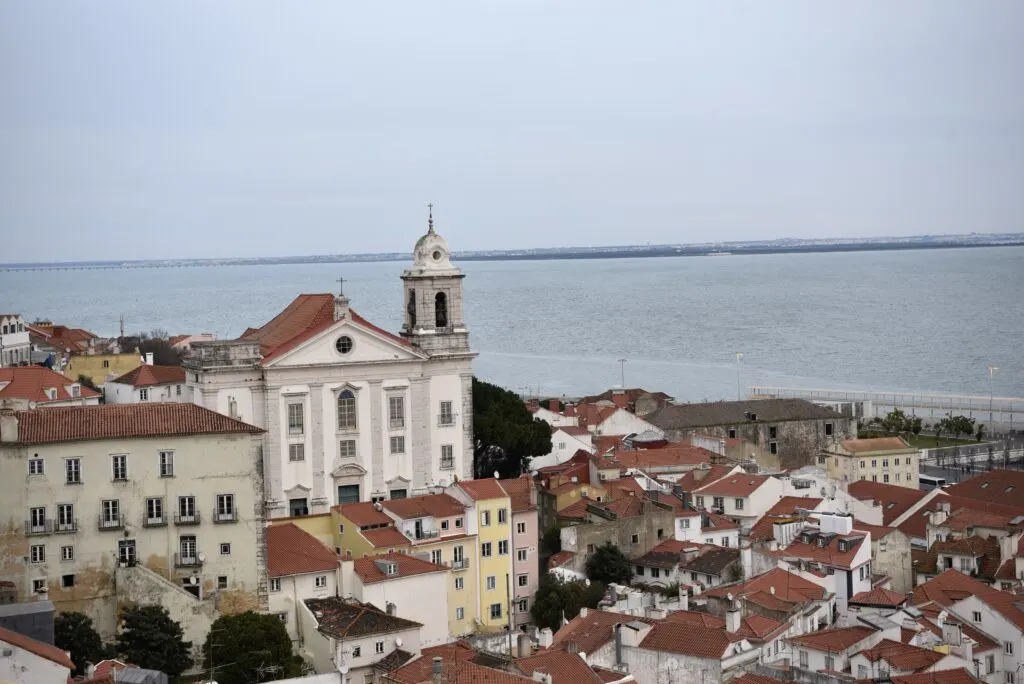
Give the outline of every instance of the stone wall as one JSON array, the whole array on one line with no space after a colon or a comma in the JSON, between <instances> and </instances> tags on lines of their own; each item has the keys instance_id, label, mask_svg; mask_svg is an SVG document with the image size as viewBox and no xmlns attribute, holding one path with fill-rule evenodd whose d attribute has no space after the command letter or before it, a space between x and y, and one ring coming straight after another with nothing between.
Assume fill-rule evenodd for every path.
<instances>
[{"instance_id":1,"label":"stone wall","mask_svg":"<svg viewBox=\"0 0 1024 684\"><path fill-rule=\"evenodd\" d=\"M620 548L627 557L631 559L643 555L660 543L673 537L674 525L674 512L652 504L645 504L645 509L642 515L633 517L565 527L560 530L562 550L575 552L575 557L566 568L585 574L585 562L594 549L608 542ZM657 535L658 529L662 530L662 537Z\"/></svg>"}]
</instances>

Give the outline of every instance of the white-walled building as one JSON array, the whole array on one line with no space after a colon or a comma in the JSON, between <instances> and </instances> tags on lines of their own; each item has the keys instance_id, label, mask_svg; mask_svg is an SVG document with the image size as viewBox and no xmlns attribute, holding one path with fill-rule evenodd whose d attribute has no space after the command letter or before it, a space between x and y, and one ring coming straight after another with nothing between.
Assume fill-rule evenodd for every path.
<instances>
[{"instance_id":1,"label":"white-walled building","mask_svg":"<svg viewBox=\"0 0 1024 684\"><path fill-rule=\"evenodd\" d=\"M692 494L694 504L697 509L709 509L718 514L723 515L740 523L743 529L748 530L782 497L783 484L775 477L745 473L737 468L729 475L693 489Z\"/></svg>"},{"instance_id":2,"label":"white-walled building","mask_svg":"<svg viewBox=\"0 0 1024 684\"><path fill-rule=\"evenodd\" d=\"M422 624L389 614L373 606L351 599L332 597L323 599L308 599L300 604L300 628L305 638L300 654L319 673L340 672L346 676L348 684L370 684L374 682L374 665L386 660L393 665L400 665L421 653L420 634Z\"/></svg>"},{"instance_id":3,"label":"white-walled building","mask_svg":"<svg viewBox=\"0 0 1024 684\"><path fill-rule=\"evenodd\" d=\"M67 684L74 667L68 653L52 645L41 642L16 632L0 627L0 684Z\"/></svg>"},{"instance_id":4,"label":"white-walled building","mask_svg":"<svg viewBox=\"0 0 1024 684\"><path fill-rule=\"evenodd\" d=\"M449 629L448 597L452 581L450 568L432 563L424 558L402 553L392 553L383 555L344 560L341 567L344 596L380 607L390 614L422 624L421 648L446 643L454 639Z\"/></svg>"},{"instance_id":5,"label":"white-walled building","mask_svg":"<svg viewBox=\"0 0 1024 684\"><path fill-rule=\"evenodd\" d=\"M0 368L0 405L5 405L10 408L26 408L69 406L85 406L98 404L101 396L98 392L45 367L34 365L5 368Z\"/></svg>"},{"instance_id":6,"label":"white-walled building","mask_svg":"<svg viewBox=\"0 0 1024 684\"><path fill-rule=\"evenodd\" d=\"M285 625L294 645L301 643L303 636L299 619L299 606L304 600L339 596L339 573L340 557L313 536L293 523L283 523L270 526L267 531L267 564L269 612L278 616Z\"/></svg>"},{"instance_id":7,"label":"white-walled building","mask_svg":"<svg viewBox=\"0 0 1024 684\"><path fill-rule=\"evenodd\" d=\"M31 360L31 345L29 331L21 314L0 314L0 368L4 368L29 364Z\"/></svg>"},{"instance_id":8,"label":"white-walled building","mask_svg":"<svg viewBox=\"0 0 1024 684\"><path fill-rule=\"evenodd\" d=\"M590 432L584 428L571 426L553 427L551 438L552 448L550 453L532 458L530 462L530 470L535 473L541 468L558 465L566 462L574 456L577 452L582 451L593 453L594 449Z\"/></svg>"},{"instance_id":9,"label":"white-walled building","mask_svg":"<svg viewBox=\"0 0 1024 684\"><path fill-rule=\"evenodd\" d=\"M194 343L184 365L195 403L267 428L264 450L267 509L271 517L327 512L333 504L404 497L433 485L444 486L472 476L472 359L463 313L462 272L451 264L448 244L434 231L432 217L428 232L416 244L412 266L404 271L404 322L400 336L373 325L351 309L345 295L317 294L300 295L271 321L258 328L249 328L236 340Z\"/></svg>"},{"instance_id":10,"label":"white-walled building","mask_svg":"<svg viewBox=\"0 0 1024 684\"><path fill-rule=\"evenodd\" d=\"M1024 604L1024 597L1004 591L980 591L956 602L949 606L949 611L978 630L990 636L1001 645L1001 657L992 659L995 669L992 679L1008 683L1019 684L1024 673Z\"/></svg>"},{"instance_id":11,"label":"white-walled building","mask_svg":"<svg viewBox=\"0 0 1024 684\"><path fill-rule=\"evenodd\" d=\"M152 364L152 354L147 356L147 362L127 373L105 383L103 387L106 404L176 402L192 403L192 389L186 382L185 370L180 366L158 366Z\"/></svg>"}]
</instances>

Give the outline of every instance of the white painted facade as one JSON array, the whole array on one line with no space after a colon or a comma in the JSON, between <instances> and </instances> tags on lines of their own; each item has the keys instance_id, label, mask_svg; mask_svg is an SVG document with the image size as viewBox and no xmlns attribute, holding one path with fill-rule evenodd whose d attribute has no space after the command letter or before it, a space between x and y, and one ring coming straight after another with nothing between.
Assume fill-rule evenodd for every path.
<instances>
[{"instance_id":1,"label":"white painted facade","mask_svg":"<svg viewBox=\"0 0 1024 684\"><path fill-rule=\"evenodd\" d=\"M388 579L377 582L365 583L354 570L354 560L344 560L341 565L343 594L365 603L370 603L384 610L391 603L394 607L394 614L399 617L418 622L424 625L420 631L421 648L447 643L454 639L449 630L448 595L449 588L455 586L451 569L445 572L432 572Z\"/></svg>"},{"instance_id":2,"label":"white painted facade","mask_svg":"<svg viewBox=\"0 0 1024 684\"><path fill-rule=\"evenodd\" d=\"M553 427L565 427L576 426L578 423L578 416L568 416L552 411L548 408L541 406L533 414L535 418L542 420L546 422Z\"/></svg>"},{"instance_id":3,"label":"white painted facade","mask_svg":"<svg viewBox=\"0 0 1024 684\"><path fill-rule=\"evenodd\" d=\"M704 507L710 509L720 510L720 514L738 521L743 529L749 529L774 505L778 502L782 495L783 485L778 479L771 477L765 479L763 483L747 495L741 496L720 495L715 493L716 486L736 478L742 479L746 474L742 473L735 475L730 475L693 492L694 499L698 508Z\"/></svg>"},{"instance_id":4,"label":"white painted facade","mask_svg":"<svg viewBox=\"0 0 1024 684\"><path fill-rule=\"evenodd\" d=\"M65 684L69 683L70 669L49 659L40 656L19 646L0 639L0 684Z\"/></svg>"},{"instance_id":5,"label":"white painted facade","mask_svg":"<svg viewBox=\"0 0 1024 684\"><path fill-rule=\"evenodd\" d=\"M278 616L286 626L290 638L296 647L301 642L304 636L299 618L300 607L305 599L326 597L339 595L339 571L321 571L285 576L277 578L270 578L268 597L269 612Z\"/></svg>"},{"instance_id":6,"label":"white painted facade","mask_svg":"<svg viewBox=\"0 0 1024 684\"><path fill-rule=\"evenodd\" d=\"M27 364L31 362L31 344L28 329L22 316L18 314L1 314L0 319L0 368Z\"/></svg>"},{"instance_id":7,"label":"white painted facade","mask_svg":"<svg viewBox=\"0 0 1024 684\"><path fill-rule=\"evenodd\" d=\"M598 425L589 427L598 435L621 435L640 434L648 431L661 435L665 434L662 430L645 420L623 408L618 408Z\"/></svg>"},{"instance_id":8,"label":"white painted facade","mask_svg":"<svg viewBox=\"0 0 1024 684\"><path fill-rule=\"evenodd\" d=\"M580 450L593 454L594 448L590 434L571 434L561 429L555 429L551 436L552 449L550 453L532 458L529 467L535 474L540 468L562 464L569 460Z\"/></svg>"},{"instance_id":9,"label":"white painted facade","mask_svg":"<svg viewBox=\"0 0 1024 684\"><path fill-rule=\"evenodd\" d=\"M462 316L462 273L450 265L447 245L433 232L432 228L417 244L414 265L402 275L407 300L414 304L406 310L401 340L366 323L350 310L346 296L334 297L334 322L279 353L262 358L257 342L242 340L194 343L186 364L186 379L198 404L268 429L264 444L267 510L270 517L324 513L333 505L353 500L366 501L423 492L429 486L447 486L457 479L472 478L472 354ZM339 400L355 401L355 423L342 425ZM391 400L402 401L401 420L392 420ZM296 429L289 418L301 411L301 427ZM342 353L340 345L346 337L350 349Z\"/></svg>"},{"instance_id":10,"label":"white painted facade","mask_svg":"<svg viewBox=\"0 0 1024 684\"><path fill-rule=\"evenodd\" d=\"M989 636L1000 645L995 654L995 672L985 678L994 682L1008 682L1006 673L1014 673L1015 684L1019 684L1021 675L1024 674L1024 630L1012 622L982 599L977 596L970 596L951 605L949 611L961 620Z\"/></svg>"},{"instance_id":11,"label":"white painted facade","mask_svg":"<svg viewBox=\"0 0 1024 684\"><path fill-rule=\"evenodd\" d=\"M143 403L191 403L193 399L193 388L185 382L141 387L135 387L129 384L109 381L103 384L104 401L108 404Z\"/></svg>"}]
</instances>

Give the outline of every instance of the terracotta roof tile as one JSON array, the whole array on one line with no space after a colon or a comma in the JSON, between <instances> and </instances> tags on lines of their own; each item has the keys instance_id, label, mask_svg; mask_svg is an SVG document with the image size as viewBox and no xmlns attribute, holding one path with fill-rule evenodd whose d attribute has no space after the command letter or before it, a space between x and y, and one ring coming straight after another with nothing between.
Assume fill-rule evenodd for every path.
<instances>
[{"instance_id":1,"label":"terracotta roof tile","mask_svg":"<svg viewBox=\"0 0 1024 684\"><path fill-rule=\"evenodd\" d=\"M814 601L824 600L828 593L823 587L800 576L780 568L774 568L743 583L719 586L708 590L705 594L710 597L723 597L730 593L737 597L741 597L758 593L763 593L791 603L803 603Z\"/></svg>"},{"instance_id":2,"label":"terracotta roof tile","mask_svg":"<svg viewBox=\"0 0 1024 684\"><path fill-rule=\"evenodd\" d=\"M641 648L655 651L681 654L702 658L721 658L732 643L727 632L723 629L712 629L684 623L665 621L654 625L640 644Z\"/></svg>"},{"instance_id":3,"label":"terracotta roof tile","mask_svg":"<svg viewBox=\"0 0 1024 684\"><path fill-rule=\"evenodd\" d=\"M446 572L448 568L408 554L393 553L374 556L368 556L360 558L354 560L354 571L362 580L364 584L368 584L437 572ZM377 566L377 561L385 561L395 564L397 571L395 575L387 575Z\"/></svg>"},{"instance_id":4,"label":"terracotta roof tile","mask_svg":"<svg viewBox=\"0 0 1024 684\"><path fill-rule=\"evenodd\" d=\"M612 640L614 624L621 622L639 621L648 624L654 624L653 620L628 615L610 611L595 610L591 609L586 616L578 615L557 631L554 637L551 648L564 649L568 642L573 642L580 652L592 653L605 644Z\"/></svg>"},{"instance_id":5,"label":"terracotta roof tile","mask_svg":"<svg viewBox=\"0 0 1024 684\"><path fill-rule=\"evenodd\" d=\"M849 484L847 492L860 501L873 500L883 507L883 524L888 526L926 496L925 492L905 487L864 480L860 480Z\"/></svg>"},{"instance_id":6,"label":"terracotta roof tile","mask_svg":"<svg viewBox=\"0 0 1024 684\"><path fill-rule=\"evenodd\" d=\"M442 680L447 684L528 684L534 681L530 678L521 676L497 669L478 664L471 659L478 657L474 651L469 651L468 657L464 651L447 646L423 649L421 656L403 667L390 673L386 679L401 684L429 684L433 681L432 677L433 659L435 655L442 658Z\"/></svg>"},{"instance_id":7,"label":"terracotta roof tile","mask_svg":"<svg viewBox=\"0 0 1024 684\"><path fill-rule=\"evenodd\" d=\"M702 532L710 530L721 531L740 528L739 524L724 516L709 511L704 514L707 519L707 525L702 525Z\"/></svg>"},{"instance_id":8,"label":"terracotta roof tile","mask_svg":"<svg viewBox=\"0 0 1024 684\"><path fill-rule=\"evenodd\" d=\"M511 508L513 512L523 512L532 510L536 510L536 504L531 501L531 493L535 490L536 486L533 480L527 476L500 480L500 485L505 492L509 495L511 502Z\"/></svg>"},{"instance_id":9,"label":"terracotta roof tile","mask_svg":"<svg viewBox=\"0 0 1024 684\"><path fill-rule=\"evenodd\" d=\"M698 626L711 629L720 629L725 627L725 620L717 616L697 611L686 611L680 610L671 612L666 616L665 621Z\"/></svg>"},{"instance_id":10,"label":"terracotta roof tile","mask_svg":"<svg viewBox=\"0 0 1024 684\"><path fill-rule=\"evenodd\" d=\"M820 547L817 542L819 537L814 537L812 542L803 542L801 535L785 549L776 552L762 551L762 553L784 558L798 558L850 570L862 545L867 538L864 534L855 532L851 535L837 535L826 537L828 543ZM841 546L845 546L845 550L840 550Z\"/></svg>"},{"instance_id":11,"label":"terracotta roof tile","mask_svg":"<svg viewBox=\"0 0 1024 684\"><path fill-rule=\"evenodd\" d=\"M999 567L1000 559L1000 545L997 539L993 538L984 539L976 536L932 543L925 560L917 565L915 569L918 573L933 574L938 573L938 559L941 554L970 556L978 560L978 578L990 581L994 579Z\"/></svg>"},{"instance_id":12,"label":"terracotta roof tile","mask_svg":"<svg viewBox=\"0 0 1024 684\"><path fill-rule=\"evenodd\" d=\"M683 552L692 550L698 552L705 547L701 544L687 541L680 541L673 539L668 539L657 545L650 551L629 561L633 564L647 567L674 568L682 562L682 556Z\"/></svg>"},{"instance_id":13,"label":"terracotta roof tile","mask_svg":"<svg viewBox=\"0 0 1024 684\"><path fill-rule=\"evenodd\" d=\"M0 641L24 650L71 670L75 667L67 652L47 643L41 642L16 632L0 627Z\"/></svg>"},{"instance_id":14,"label":"terracotta roof tile","mask_svg":"<svg viewBox=\"0 0 1024 684\"><path fill-rule=\"evenodd\" d=\"M1001 469L982 474L960 483L950 486L946 491L951 495L985 502L989 502L1018 507L1024 506L1024 471Z\"/></svg>"},{"instance_id":15,"label":"terracotta roof tile","mask_svg":"<svg viewBox=\"0 0 1024 684\"><path fill-rule=\"evenodd\" d=\"M978 598L1013 624L1020 630L1024 632L1024 597L1005 591L992 591L979 595Z\"/></svg>"},{"instance_id":16,"label":"terracotta roof tile","mask_svg":"<svg viewBox=\"0 0 1024 684\"><path fill-rule=\"evenodd\" d=\"M740 677L732 681L732 684L789 684L778 679L769 676L751 673L745 673Z\"/></svg>"},{"instance_id":17,"label":"terracotta roof tile","mask_svg":"<svg viewBox=\"0 0 1024 684\"><path fill-rule=\"evenodd\" d=\"M589 682L599 683L603 681L599 675L593 671L579 655L559 650L549 650L529 656L516 659L514 663L525 675L532 676L536 672L544 673L552 676L552 684L571 684Z\"/></svg>"},{"instance_id":18,"label":"terracotta roof tile","mask_svg":"<svg viewBox=\"0 0 1024 684\"><path fill-rule=\"evenodd\" d=\"M973 677L965 668L957 668L959 669L947 670L942 671L938 678L945 684L978 684L978 680ZM891 676L891 681L895 684L935 684L936 678L936 673L932 672L922 672L908 675L895 675Z\"/></svg>"},{"instance_id":19,"label":"terracotta roof tile","mask_svg":"<svg viewBox=\"0 0 1024 684\"><path fill-rule=\"evenodd\" d=\"M277 577L335 570L339 565L339 557L333 550L329 549L313 536L293 523L271 525L266 531L267 551L267 568L269 577Z\"/></svg>"},{"instance_id":20,"label":"terracotta roof tile","mask_svg":"<svg viewBox=\"0 0 1024 684\"><path fill-rule=\"evenodd\" d=\"M780 621L761 615L752 614L742 619L740 626L731 637L733 641L743 638L755 643L769 641L776 638L789 629L789 623Z\"/></svg>"},{"instance_id":21,"label":"terracotta roof tile","mask_svg":"<svg viewBox=\"0 0 1024 684\"><path fill-rule=\"evenodd\" d=\"M151 404L121 404L41 408L29 411L17 411L19 435L18 443L37 444L110 439L240 433L245 434L261 434L264 430L191 403L155 403Z\"/></svg>"},{"instance_id":22,"label":"terracotta roof tile","mask_svg":"<svg viewBox=\"0 0 1024 684\"><path fill-rule=\"evenodd\" d=\"M469 497L476 501L501 498L505 498L507 495L497 480L493 478L484 478L476 480L460 480L456 486L460 487Z\"/></svg>"},{"instance_id":23,"label":"terracotta roof tile","mask_svg":"<svg viewBox=\"0 0 1024 684\"><path fill-rule=\"evenodd\" d=\"M180 384L185 382L185 369L180 366L171 366L149 365L143 364L110 382L125 384L135 387L144 387L168 384Z\"/></svg>"},{"instance_id":24,"label":"terracotta roof tile","mask_svg":"<svg viewBox=\"0 0 1024 684\"><path fill-rule=\"evenodd\" d=\"M88 387L79 385L79 396L75 397L69 392L68 387L77 384L77 380L73 380L42 366L32 366L0 368L0 399L22 399L42 405L52 401L67 401L80 398L98 398L101 394ZM55 389L55 398L51 400L46 389Z\"/></svg>"},{"instance_id":25,"label":"terracotta roof tile","mask_svg":"<svg viewBox=\"0 0 1024 684\"><path fill-rule=\"evenodd\" d=\"M761 399L757 400L712 402L672 405L667 405L645 418L650 422L663 430L685 429L723 425L736 425L753 422L747 412L755 414L759 423L801 420L842 419L842 415L833 410L802 399Z\"/></svg>"},{"instance_id":26,"label":"terracotta roof tile","mask_svg":"<svg viewBox=\"0 0 1024 684\"><path fill-rule=\"evenodd\" d=\"M704 495L731 497L743 497L748 496L758 489L769 480L771 476L748 474L744 473L728 476L710 484L698 487L695 491L699 494Z\"/></svg>"},{"instance_id":27,"label":"terracotta roof tile","mask_svg":"<svg viewBox=\"0 0 1024 684\"><path fill-rule=\"evenodd\" d=\"M930 602L934 602L940 606L947 607L953 603L971 595L981 595L995 590L984 583L956 570L950 569L913 588L911 601L915 606Z\"/></svg>"},{"instance_id":28,"label":"terracotta roof tile","mask_svg":"<svg viewBox=\"0 0 1024 684\"><path fill-rule=\"evenodd\" d=\"M858 454L887 451L908 450L915 450L900 437L882 437L878 438L850 439L841 442L843 448L852 454Z\"/></svg>"},{"instance_id":29,"label":"terracotta roof tile","mask_svg":"<svg viewBox=\"0 0 1024 684\"><path fill-rule=\"evenodd\" d=\"M849 603L872 606L897 607L908 601L908 596L886 589L879 587L867 591L858 593L849 599Z\"/></svg>"},{"instance_id":30,"label":"terracotta roof tile","mask_svg":"<svg viewBox=\"0 0 1024 684\"><path fill-rule=\"evenodd\" d=\"M710 463L715 456L713 452L699 447L679 443L664 448L640 450L629 450L621 449L613 451L609 456L625 468L638 468L642 469L655 468L690 468L701 463Z\"/></svg>"},{"instance_id":31,"label":"terracotta roof tile","mask_svg":"<svg viewBox=\"0 0 1024 684\"><path fill-rule=\"evenodd\" d=\"M790 642L795 643L812 650L832 652L843 651L870 637L876 630L866 626L851 626L823 630L789 638Z\"/></svg>"},{"instance_id":32,"label":"terracotta roof tile","mask_svg":"<svg viewBox=\"0 0 1024 684\"><path fill-rule=\"evenodd\" d=\"M946 656L946 654L928 649L913 646L888 639L883 639L873 647L863 650L859 653L873 663L880 660L888 663L893 670L905 670L920 671L933 665Z\"/></svg>"},{"instance_id":33,"label":"terracotta roof tile","mask_svg":"<svg viewBox=\"0 0 1024 684\"><path fill-rule=\"evenodd\" d=\"M333 509L353 524L361 527L365 527L379 525L393 525L393 519L382 511L377 511L373 502L359 502L357 503L340 504L333 507Z\"/></svg>"},{"instance_id":34,"label":"terracotta roof tile","mask_svg":"<svg viewBox=\"0 0 1024 684\"><path fill-rule=\"evenodd\" d=\"M606 501L594 504L603 508L612 513L619 519L630 518L639 516L644 513L644 500L636 497L623 497L610 501Z\"/></svg>"},{"instance_id":35,"label":"terracotta roof tile","mask_svg":"<svg viewBox=\"0 0 1024 684\"><path fill-rule=\"evenodd\" d=\"M384 509L404 520L427 517L445 518L459 516L465 514L465 506L449 494L439 494L416 496L404 499L392 499L381 502Z\"/></svg>"},{"instance_id":36,"label":"terracotta roof tile","mask_svg":"<svg viewBox=\"0 0 1024 684\"><path fill-rule=\"evenodd\" d=\"M1011 513L993 513L985 511L964 508L955 511L940 525L957 532L969 533L973 528L980 527L996 529L1003 529L1020 527L1010 522L1018 517Z\"/></svg>"},{"instance_id":37,"label":"terracotta roof tile","mask_svg":"<svg viewBox=\"0 0 1024 684\"><path fill-rule=\"evenodd\" d=\"M378 529L364 530L361 532L362 536L376 548L397 548L409 545L409 541L402 532L394 527L387 527Z\"/></svg>"}]
</instances>

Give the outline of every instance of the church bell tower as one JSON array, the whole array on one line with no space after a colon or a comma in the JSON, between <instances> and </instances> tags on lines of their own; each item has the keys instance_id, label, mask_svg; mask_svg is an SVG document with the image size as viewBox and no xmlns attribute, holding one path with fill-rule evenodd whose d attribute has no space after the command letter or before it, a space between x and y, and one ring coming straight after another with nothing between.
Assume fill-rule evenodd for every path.
<instances>
[{"instance_id":1,"label":"church bell tower","mask_svg":"<svg viewBox=\"0 0 1024 684\"><path fill-rule=\"evenodd\" d=\"M431 356L461 355L470 353L467 330L463 316L463 301L462 280L466 276L450 262L451 253L446 241L435 232L431 205L429 205L428 230L417 242L414 249L412 267L404 270L401 277L404 284L405 312L401 335Z\"/></svg>"}]
</instances>

